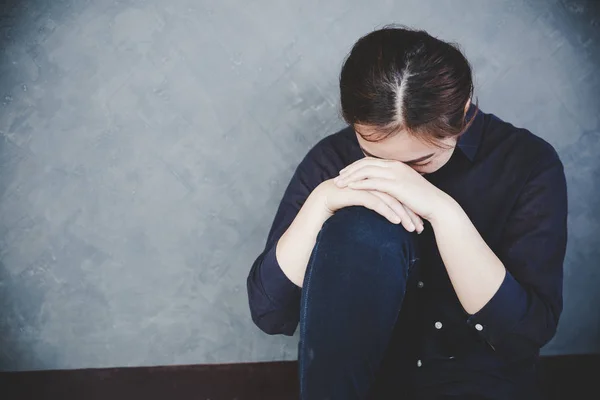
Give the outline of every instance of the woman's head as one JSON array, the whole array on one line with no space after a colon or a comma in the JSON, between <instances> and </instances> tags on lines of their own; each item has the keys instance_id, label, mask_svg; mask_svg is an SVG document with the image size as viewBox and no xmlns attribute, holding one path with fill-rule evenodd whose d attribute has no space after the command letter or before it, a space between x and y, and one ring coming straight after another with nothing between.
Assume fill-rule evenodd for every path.
<instances>
[{"instance_id":1,"label":"woman's head","mask_svg":"<svg viewBox=\"0 0 600 400\"><path fill-rule=\"evenodd\" d=\"M471 121L466 121L465 116L473 91L472 68L457 46L432 37L426 32L389 25L364 36L358 40L345 60L340 76L341 108L342 116L347 123L353 126L365 154L383 158L394 159L410 164L423 173L434 172L449 159L457 139L466 129ZM428 160L414 161L429 155ZM426 169L423 164L428 162Z\"/></svg>"}]
</instances>

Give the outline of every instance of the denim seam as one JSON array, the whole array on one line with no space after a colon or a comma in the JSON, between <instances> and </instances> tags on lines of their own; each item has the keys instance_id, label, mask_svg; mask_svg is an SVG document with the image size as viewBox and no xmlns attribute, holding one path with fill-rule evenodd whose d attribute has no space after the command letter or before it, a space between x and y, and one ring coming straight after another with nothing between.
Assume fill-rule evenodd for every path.
<instances>
[{"instance_id":1,"label":"denim seam","mask_svg":"<svg viewBox=\"0 0 600 400\"><path fill-rule=\"evenodd\" d=\"M416 257L410 260L409 268L412 268L415 263L421 259L418 257Z\"/></svg>"}]
</instances>

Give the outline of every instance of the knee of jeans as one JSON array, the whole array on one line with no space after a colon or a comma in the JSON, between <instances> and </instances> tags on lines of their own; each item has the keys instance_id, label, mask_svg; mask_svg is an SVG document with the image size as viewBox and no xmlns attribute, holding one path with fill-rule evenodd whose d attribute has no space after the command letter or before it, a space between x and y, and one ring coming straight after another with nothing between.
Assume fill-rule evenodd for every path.
<instances>
[{"instance_id":1,"label":"knee of jeans","mask_svg":"<svg viewBox=\"0 0 600 400\"><path fill-rule=\"evenodd\" d=\"M359 247L375 247L380 250L402 251L408 256L415 257L416 233L406 231L402 225L398 224L394 224L376 212L361 206L345 207L338 211L331 217L327 221L322 232L324 236L331 235L333 240L337 241L342 240L350 242Z\"/></svg>"}]
</instances>

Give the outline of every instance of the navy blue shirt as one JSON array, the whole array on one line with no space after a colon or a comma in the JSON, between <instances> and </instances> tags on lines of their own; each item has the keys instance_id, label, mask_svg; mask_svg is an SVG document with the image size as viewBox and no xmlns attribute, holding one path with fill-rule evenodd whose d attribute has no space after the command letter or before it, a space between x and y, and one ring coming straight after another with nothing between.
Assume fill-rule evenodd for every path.
<instances>
[{"instance_id":1,"label":"navy blue shirt","mask_svg":"<svg viewBox=\"0 0 600 400\"><path fill-rule=\"evenodd\" d=\"M460 396L475 395L491 399L536 398L535 377L539 351L554 335L562 308L563 265L567 238L567 192L563 166L554 148L547 142L527 130L516 127L491 114L478 111L473 124L458 140L457 147L449 161L438 170L424 177L455 199L462 207L487 244L508 269L503 283L488 303L474 315L467 314L459 302L437 248L431 226L425 221L425 231L418 237L421 259L411 274L402 308L384 365L401 373L394 379L424 396L447 394ZM275 255L276 242L288 228L311 191L323 181L337 176L341 169L364 156L352 128L348 127L323 139L312 148L298 166L286 190L271 227L265 248L253 264L247 280L251 316L256 325L267 334L293 335L299 321L300 289L283 274Z\"/></svg>"}]
</instances>

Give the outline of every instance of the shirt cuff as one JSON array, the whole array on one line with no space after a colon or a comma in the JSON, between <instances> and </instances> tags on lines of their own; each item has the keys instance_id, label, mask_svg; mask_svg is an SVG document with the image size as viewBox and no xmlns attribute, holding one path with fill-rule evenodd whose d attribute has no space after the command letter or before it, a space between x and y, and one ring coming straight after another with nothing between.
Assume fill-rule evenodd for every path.
<instances>
[{"instance_id":1,"label":"shirt cuff","mask_svg":"<svg viewBox=\"0 0 600 400\"><path fill-rule=\"evenodd\" d=\"M282 270L276 258L276 253L277 241L264 255L259 274L265 293L273 304L280 307L284 307L291 301L295 299L297 292L300 288L287 277Z\"/></svg>"},{"instance_id":2,"label":"shirt cuff","mask_svg":"<svg viewBox=\"0 0 600 400\"><path fill-rule=\"evenodd\" d=\"M481 310L467 318L467 324L473 328L492 346L500 341L504 334L513 331L515 327L526 313L528 305L528 298L525 290L507 270L503 281L496 293Z\"/></svg>"}]
</instances>

